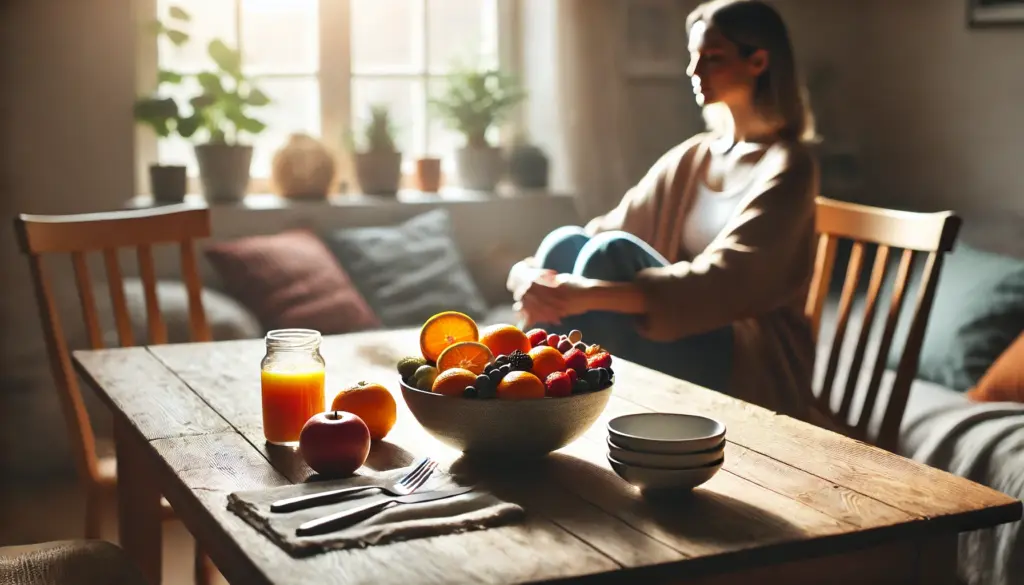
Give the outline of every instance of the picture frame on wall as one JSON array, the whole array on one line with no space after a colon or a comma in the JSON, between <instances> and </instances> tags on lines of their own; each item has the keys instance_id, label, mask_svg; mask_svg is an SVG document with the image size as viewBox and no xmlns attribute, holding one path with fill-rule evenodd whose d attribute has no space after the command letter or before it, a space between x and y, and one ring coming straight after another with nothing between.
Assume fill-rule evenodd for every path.
<instances>
[{"instance_id":1,"label":"picture frame on wall","mask_svg":"<svg viewBox=\"0 0 1024 585\"><path fill-rule=\"evenodd\" d=\"M1024 26L1024 0L967 0L967 15L968 25L973 28L1008 26Z\"/></svg>"},{"instance_id":2,"label":"picture frame on wall","mask_svg":"<svg viewBox=\"0 0 1024 585\"><path fill-rule=\"evenodd\" d=\"M678 78L685 74L686 62L685 35L680 32L684 27L682 21L683 17L677 2L673 0L630 0L620 4L625 13L622 20L625 24L624 34L627 76L638 78Z\"/></svg>"}]
</instances>

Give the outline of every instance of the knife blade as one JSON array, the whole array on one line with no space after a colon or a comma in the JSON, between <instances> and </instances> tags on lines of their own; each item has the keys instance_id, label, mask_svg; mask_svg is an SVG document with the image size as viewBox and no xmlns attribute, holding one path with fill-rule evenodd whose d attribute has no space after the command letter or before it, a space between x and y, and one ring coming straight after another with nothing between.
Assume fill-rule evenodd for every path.
<instances>
[{"instance_id":1,"label":"knife blade","mask_svg":"<svg viewBox=\"0 0 1024 585\"><path fill-rule=\"evenodd\" d=\"M446 490L441 490L411 494L395 498L390 498L370 504L324 516L301 524L296 530L296 536L308 536L328 533L343 528L370 517L386 509L394 506L424 503L458 496L473 491L474 487L470 486Z\"/></svg>"}]
</instances>

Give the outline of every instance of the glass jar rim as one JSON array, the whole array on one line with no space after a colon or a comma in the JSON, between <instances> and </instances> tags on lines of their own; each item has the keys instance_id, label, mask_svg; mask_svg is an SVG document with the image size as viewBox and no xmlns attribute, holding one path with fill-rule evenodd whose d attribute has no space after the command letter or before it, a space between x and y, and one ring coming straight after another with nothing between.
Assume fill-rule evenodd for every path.
<instances>
[{"instance_id":1,"label":"glass jar rim","mask_svg":"<svg viewBox=\"0 0 1024 585\"><path fill-rule=\"evenodd\" d=\"M267 332L265 339L268 348L278 350L297 349L310 349L319 345L321 341L322 336L320 332L312 329L292 328L286 329L278 329Z\"/></svg>"}]
</instances>

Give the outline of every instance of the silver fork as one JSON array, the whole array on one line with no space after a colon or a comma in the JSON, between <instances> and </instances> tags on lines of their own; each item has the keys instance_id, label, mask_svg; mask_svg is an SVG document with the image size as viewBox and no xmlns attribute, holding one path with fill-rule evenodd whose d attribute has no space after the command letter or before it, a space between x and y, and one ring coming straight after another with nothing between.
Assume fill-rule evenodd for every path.
<instances>
[{"instance_id":1,"label":"silver fork","mask_svg":"<svg viewBox=\"0 0 1024 585\"><path fill-rule=\"evenodd\" d=\"M392 484L386 485L370 485L338 489L279 500L272 503L270 507L271 512L289 512L342 501L353 495L373 490L378 490L391 496L403 496L411 494L423 486L432 475L437 466L437 462L428 457L424 457L417 461L411 470Z\"/></svg>"}]
</instances>

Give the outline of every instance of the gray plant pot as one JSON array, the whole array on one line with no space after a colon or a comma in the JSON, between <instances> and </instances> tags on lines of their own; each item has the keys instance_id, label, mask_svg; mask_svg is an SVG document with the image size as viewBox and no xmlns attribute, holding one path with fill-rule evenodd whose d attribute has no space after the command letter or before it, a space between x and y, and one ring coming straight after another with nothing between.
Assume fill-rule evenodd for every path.
<instances>
[{"instance_id":1,"label":"gray plant pot","mask_svg":"<svg viewBox=\"0 0 1024 585\"><path fill-rule=\"evenodd\" d=\"M179 203L183 201L187 191L187 181L186 166L159 165L154 164L149 166L150 189L155 203Z\"/></svg>"},{"instance_id":2,"label":"gray plant pot","mask_svg":"<svg viewBox=\"0 0 1024 585\"><path fill-rule=\"evenodd\" d=\"M457 173L460 185L464 188L481 191L494 192L505 171L505 163L502 151L497 147L465 147L457 150L455 154Z\"/></svg>"},{"instance_id":3,"label":"gray plant pot","mask_svg":"<svg viewBox=\"0 0 1024 585\"><path fill-rule=\"evenodd\" d=\"M218 202L233 202L241 200L246 194L250 178L250 167L253 147L245 145L213 144L202 144L195 147L203 193L207 201Z\"/></svg>"},{"instance_id":4,"label":"gray plant pot","mask_svg":"<svg viewBox=\"0 0 1024 585\"><path fill-rule=\"evenodd\" d=\"M365 153L355 153L354 160L356 174L362 193L377 195L396 195L399 189L401 178L401 170L402 154L398 152L369 152Z\"/></svg>"}]
</instances>

